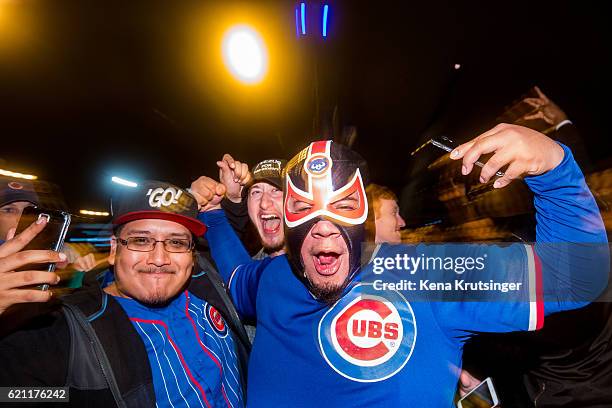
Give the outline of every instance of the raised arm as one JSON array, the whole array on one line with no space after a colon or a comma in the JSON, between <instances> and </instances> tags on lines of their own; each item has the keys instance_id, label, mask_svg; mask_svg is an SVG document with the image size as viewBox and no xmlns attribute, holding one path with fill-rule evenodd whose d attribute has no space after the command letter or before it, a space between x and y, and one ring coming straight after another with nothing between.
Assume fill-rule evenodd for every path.
<instances>
[{"instance_id":1,"label":"raised arm","mask_svg":"<svg viewBox=\"0 0 612 408\"><path fill-rule=\"evenodd\" d=\"M201 211L198 217L208 228L205 236L208 241L212 257L216 264L218 269L229 288L237 309L242 316L251 318L255 316L256 311L255 306L259 279L268 261L256 261L252 260L221 209L219 204L225 192L224 186L212 179L204 176L192 183L191 192L197 200Z\"/></svg>"}]
</instances>

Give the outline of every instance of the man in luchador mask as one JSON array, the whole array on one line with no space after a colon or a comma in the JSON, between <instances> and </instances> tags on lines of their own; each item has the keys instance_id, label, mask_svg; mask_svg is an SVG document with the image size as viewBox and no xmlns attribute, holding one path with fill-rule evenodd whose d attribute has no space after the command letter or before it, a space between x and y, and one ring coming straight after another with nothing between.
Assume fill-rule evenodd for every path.
<instances>
[{"instance_id":1,"label":"man in luchador mask","mask_svg":"<svg viewBox=\"0 0 612 408\"><path fill-rule=\"evenodd\" d=\"M554 312L582 306L585 302L493 302L434 301L414 300L408 291L382 290L364 278L372 266L360 264L368 206L365 190L367 183L366 163L357 153L342 145L329 141L318 141L309 145L288 162L285 171L283 208L288 254L253 262L238 240L219 205L224 192L213 179L201 177L192 184L192 190L201 208L200 218L208 227L207 237L212 255L229 287L238 311L245 317L257 319L258 329L249 363L248 407L311 407L323 404L333 407L363 406L374 407L451 407L460 369L463 343L476 331L501 332L538 329L542 324L544 316ZM518 126L500 125L451 151L451 159L463 161L462 174L469 174L482 153L495 153L480 172L482 182L488 182L502 167L505 174L495 181L495 188L501 188L522 175L534 194L539 242L606 242L605 230L595 202L569 149L538 132ZM490 269L506 274L521 284L521 293L529 294L571 279L528 245L488 248ZM599 284L605 283L606 271L598 270ZM434 251L439 250L413 247L405 251ZM589 281L586 271L578 280ZM384 246L377 251L378 256L390 247Z\"/></svg>"}]
</instances>

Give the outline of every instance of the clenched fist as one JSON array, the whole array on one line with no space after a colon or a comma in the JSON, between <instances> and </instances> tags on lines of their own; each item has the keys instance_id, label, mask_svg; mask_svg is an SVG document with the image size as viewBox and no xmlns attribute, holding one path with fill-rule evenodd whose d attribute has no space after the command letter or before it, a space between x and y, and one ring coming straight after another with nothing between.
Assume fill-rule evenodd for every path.
<instances>
[{"instance_id":1,"label":"clenched fist","mask_svg":"<svg viewBox=\"0 0 612 408\"><path fill-rule=\"evenodd\" d=\"M220 203L225 194L226 190L225 186L211 178L205 176L201 176L191 184L190 192L196 199L198 203L198 208L200 212L207 211L220 208Z\"/></svg>"}]
</instances>

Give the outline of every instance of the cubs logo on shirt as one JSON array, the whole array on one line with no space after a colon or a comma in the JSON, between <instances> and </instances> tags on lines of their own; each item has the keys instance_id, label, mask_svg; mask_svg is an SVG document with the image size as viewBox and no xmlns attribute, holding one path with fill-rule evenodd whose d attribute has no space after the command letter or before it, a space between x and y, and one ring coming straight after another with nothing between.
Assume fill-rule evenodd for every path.
<instances>
[{"instance_id":1,"label":"cubs logo on shirt","mask_svg":"<svg viewBox=\"0 0 612 408\"><path fill-rule=\"evenodd\" d=\"M206 305L205 315L209 323L217 333L220 337L224 337L227 335L228 331L227 327L220 312L215 308L209 304Z\"/></svg>"},{"instance_id":2,"label":"cubs logo on shirt","mask_svg":"<svg viewBox=\"0 0 612 408\"><path fill-rule=\"evenodd\" d=\"M408 301L397 291L375 291L371 284L362 283L356 286L324 315L319 323L318 333L320 349L325 360L337 373L349 379L360 382L373 382L385 380L400 371L409 360L415 345L417 331L414 313Z\"/></svg>"}]
</instances>

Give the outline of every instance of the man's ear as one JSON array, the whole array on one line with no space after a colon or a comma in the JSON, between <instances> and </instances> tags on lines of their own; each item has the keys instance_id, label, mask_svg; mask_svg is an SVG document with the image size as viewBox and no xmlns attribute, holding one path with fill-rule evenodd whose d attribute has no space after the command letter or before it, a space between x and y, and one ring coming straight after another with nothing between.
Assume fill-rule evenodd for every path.
<instances>
[{"instance_id":1,"label":"man's ear","mask_svg":"<svg viewBox=\"0 0 612 408\"><path fill-rule=\"evenodd\" d=\"M108 261L110 265L114 265L115 263L116 254L117 248L117 239L118 238L113 235L110 242L111 247L110 248L110 252L108 257Z\"/></svg>"},{"instance_id":2,"label":"man's ear","mask_svg":"<svg viewBox=\"0 0 612 408\"><path fill-rule=\"evenodd\" d=\"M192 273L195 272L198 267L199 267L198 264L197 256L198 254L197 250L193 250L192 253Z\"/></svg>"}]
</instances>

